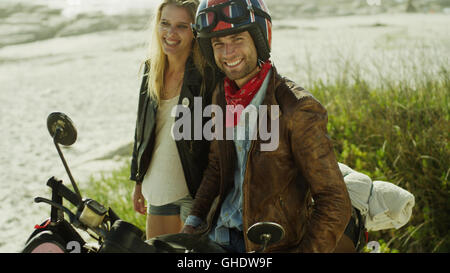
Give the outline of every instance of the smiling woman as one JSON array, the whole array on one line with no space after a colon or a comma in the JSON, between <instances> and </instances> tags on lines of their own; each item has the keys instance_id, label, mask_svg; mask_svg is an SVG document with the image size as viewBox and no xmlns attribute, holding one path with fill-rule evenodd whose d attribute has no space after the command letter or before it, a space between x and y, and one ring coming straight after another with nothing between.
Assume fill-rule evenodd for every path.
<instances>
[{"instance_id":1,"label":"smiling woman","mask_svg":"<svg viewBox=\"0 0 450 273\"><path fill-rule=\"evenodd\" d=\"M161 19L159 25L159 33L163 50L165 54L170 56L179 54L183 54L189 53L189 50L192 45L192 41L194 37L190 27L191 18L187 11L172 5L168 5L162 12Z\"/></svg>"},{"instance_id":2,"label":"smiling woman","mask_svg":"<svg viewBox=\"0 0 450 273\"><path fill-rule=\"evenodd\" d=\"M189 55L192 55L193 60L197 68L201 68L205 66L205 62L201 54L197 43L193 42L194 38L192 30L190 26L194 19L198 1L194 0L187 1L179 0L167 0L162 2L157 10L154 19L152 33L156 34L151 39L149 50L150 68L155 73L149 73L148 78L148 94L159 103L160 97L166 95L160 90L176 89L181 86L168 86L164 87L165 82L173 85L174 81L178 85L183 77L184 63L178 61L186 60ZM168 64L175 60L179 64L183 64L181 69L172 65L172 69L165 75ZM164 76L169 76L172 80L164 80ZM165 98L171 98L174 94L170 94Z\"/></svg>"},{"instance_id":3,"label":"smiling woman","mask_svg":"<svg viewBox=\"0 0 450 273\"><path fill-rule=\"evenodd\" d=\"M172 108L177 104L181 104L195 111L203 111L202 105L206 107L210 102L210 90L215 86L214 77L211 70L207 70L191 27L198 4L198 0L164 0L157 10L153 27L149 58L145 63L145 71L141 86L131 168L131 180L136 181L133 197L134 210L142 214L147 214L147 239L160 235L179 232L186 217L190 210L194 196L199 185L208 160L209 143L202 139L193 141L174 139L171 135L173 125L175 121L171 114ZM200 106L194 107L193 97L201 99ZM209 121L204 118L203 123Z\"/></svg>"},{"instance_id":4,"label":"smiling woman","mask_svg":"<svg viewBox=\"0 0 450 273\"><path fill-rule=\"evenodd\" d=\"M163 52L167 56L169 64L177 64L179 60L186 60L190 54L193 43L194 36L190 26L192 18L188 11L175 5L167 5L162 11L158 29L159 41L162 47ZM164 90L160 95L162 99L171 99L177 95L184 75L184 63L180 62L181 67L172 66L166 73L167 78L164 85Z\"/></svg>"}]
</instances>

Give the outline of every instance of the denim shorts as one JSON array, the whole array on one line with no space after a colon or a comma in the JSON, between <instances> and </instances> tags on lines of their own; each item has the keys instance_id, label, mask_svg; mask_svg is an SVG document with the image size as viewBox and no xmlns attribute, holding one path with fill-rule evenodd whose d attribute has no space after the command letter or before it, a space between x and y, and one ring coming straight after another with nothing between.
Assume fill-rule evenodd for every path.
<instances>
[{"instance_id":1,"label":"denim shorts","mask_svg":"<svg viewBox=\"0 0 450 273\"><path fill-rule=\"evenodd\" d=\"M193 201L192 197L188 194L188 195L172 203L160 206L149 205L147 213L153 215L169 216L172 215L180 215L180 217L183 222L184 223L186 219L189 214L192 207Z\"/></svg>"}]
</instances>

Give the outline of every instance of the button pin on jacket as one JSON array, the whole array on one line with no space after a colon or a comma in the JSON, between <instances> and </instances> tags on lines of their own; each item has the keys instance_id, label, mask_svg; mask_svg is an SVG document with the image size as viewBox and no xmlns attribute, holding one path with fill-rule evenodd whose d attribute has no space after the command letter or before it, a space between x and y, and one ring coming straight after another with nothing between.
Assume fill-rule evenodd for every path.
<instances>
[{"instance_id":1,"label":"button pin on jacket","mask_svg":"<svg viewBox=\"0 0 450 273\"><path fill-rule=\"evenodd\" d=\"M188 107L190 103L189 99L186 97L182 99L182 105L186 107Z\"/></svg>"}]
</instances>

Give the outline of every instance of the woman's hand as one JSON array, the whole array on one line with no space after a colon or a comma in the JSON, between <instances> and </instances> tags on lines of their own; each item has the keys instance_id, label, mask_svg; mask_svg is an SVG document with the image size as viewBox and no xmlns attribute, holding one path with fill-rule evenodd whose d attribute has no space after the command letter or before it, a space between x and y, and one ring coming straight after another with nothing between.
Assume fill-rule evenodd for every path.
<instances>
[{"instance_id":1,"label":"woman's hand","mask_svg":"<svg viewBox=\"0 0 450 273\"><path fill-rule=\"evenodd\" d=\"M134 210L139 213L143 215L146 215L147 207L146 209L145 203L145 199L142 193L142 184L139 184L137 182L133 191L133 194L132 199L133 197L133 202Z\"/></svg>"}]
</instances>

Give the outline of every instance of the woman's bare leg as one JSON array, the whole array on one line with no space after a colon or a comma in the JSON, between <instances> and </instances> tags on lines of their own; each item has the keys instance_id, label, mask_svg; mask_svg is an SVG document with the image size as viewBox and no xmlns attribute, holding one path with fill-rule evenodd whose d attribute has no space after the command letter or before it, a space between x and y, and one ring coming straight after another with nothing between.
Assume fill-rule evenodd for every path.
<instances>
[{"instance_id":1,"label":"woman's bare leg","mask_svg":"<svg viewBox=\"0 0 450 273\"><path fill-rule=\"evenodd\" d=\"M180 219L180 215L171 215L167 216L147 214L146 233L147 240L154 237L161 235L179 233L182 227L182 223Z\"/></svg>"}]
</instances>

